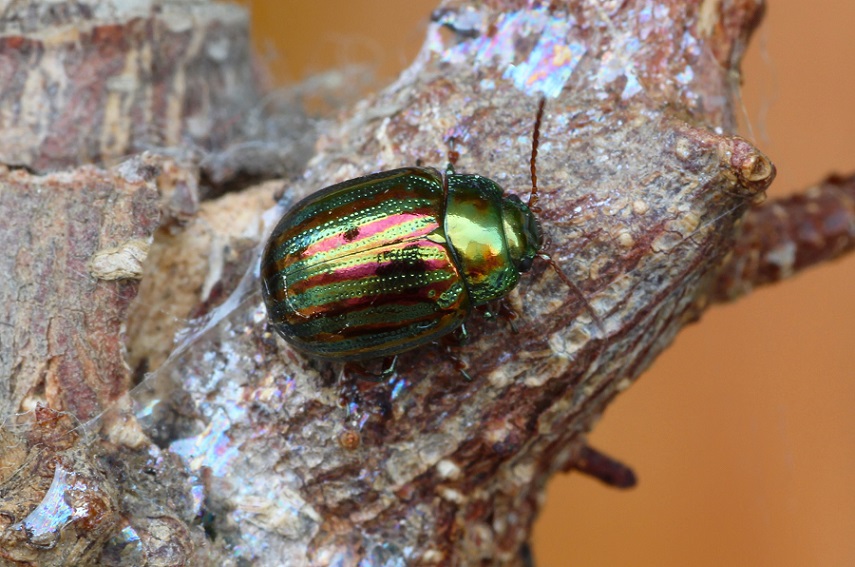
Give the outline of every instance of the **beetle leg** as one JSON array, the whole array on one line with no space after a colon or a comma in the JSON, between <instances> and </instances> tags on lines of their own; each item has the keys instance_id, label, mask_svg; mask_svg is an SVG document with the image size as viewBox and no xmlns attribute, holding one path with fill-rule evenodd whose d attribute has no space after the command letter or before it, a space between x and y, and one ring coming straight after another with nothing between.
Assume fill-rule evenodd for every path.
<instances>
[{"instance_id":1,"label":"beetle leg","mask_svg":"<svg viewBox=\"0 0 855 567\"><path fill-rule=\"evenodd\" d=\"M472 381L472 377L467 373L466 369L467 365L457 354L452 351L452 346L461 346L469 341L470 335L464 324L461 324L459 327L441 339L445 347L446 354L453 364L455 368L463 377L467 381Z\"/></svg>"},{"instance_id":2,"label":"beetle leg","mask_svg":"<svg viewBox=\"0 0 855 567\"><path fill-rule=\"evenodd\" d=\"M486 306L480 306L476 307L484 318L488 320L493 320L499 318L503 319L508 322L512 332L516 334L519 332L516 321L520 316L503 297L492 302Z\"/></svg>"},{"instance_id":3,"label":"beetle leg","mask_svg":"<svg viewBox=\"0 0 855 567\"><path fill-rule=\"evenodd\" d=\"M513 333L517 334L519 332L515 321L519 318L518 314L505 299L500 299L498 305L498 316L504 318L509 324Z\"/></svg>"},{"instance_id":4,"label":"beetle leg","mask_svg":"<svg viewBox=\"0 0 855 567\"><path fill-rule=\"evenodd\" d=\"M470 337L468 330L466 328L465 324L462 324L450 334L450 337L460 345L464 345L469 341Z\"/></svg>"},{"instance_id":5,"label":"beetle leg","mask_svg":"<svg viewBox=\"0 0 855 567\"><path fill-rule=\"evenodd\" d=\"M346 379L353 375L354 375L360 380L375 383L380 383L385 382L386 375L385 372L385 368L380 374L376 374L368 370L360 364L352 361L347 361L344 365L342 373L342 379ZM393 365L393 372L394 370L394 363Z\"/></svg>"},{"instance_id":6,"label":"beetle leg","mask_svg":"<svg viewBox=\"0 0 855 567\"><path fill-rule=\"evenodd\" d=\"M346 410L345 432L339 442L346 448L352 449L360 444L359 431L371 417L379 418L382 422L392 418L392 408L388 388L375 386L383 382L389 383L387 376L394 375L396 356L384 359L384 366L383 373L377 374L368 371L361 364L350 361L344 364L339 379L339 406Z\"/></svg>"},{"instance_id":7,"label":"beetle leg","mask_svg":"<svg viewBox=\"0 0 855 567\"><path fill-rule=\"evenodd\" d=\"M393 356L384 358L383 361L383 368L380 375L378 376L379 380L377 381L385 381L396 374L396 366L398 355Z\"/></svg>"},{"instance_id":8,"label":"beetle leg","mask_svg":"<svg viewBox=\"0 0 855 567\"><path fill-rule=\"evenodd\" d=\"M450 359L455 368L463 377L467 382L471 382L472 378L466 370L467 364L458 356L452 351L450 345L446 344L446 348L445 348L447 357Z\"/></svg>"},{"instance_id":9,"label":"beetle leg","mask_svg":"<svg viewBox=\"0 0 855 567\"><path fill-rule=\"evenodd\" d=\"M438 341L445 349L446 355L452 362L456 370L460 372L466 381L472 381L471 377L466 371L467 364L453 351L453 348L462 346L468 342L470 338L469 333L464 324L462 324L450 333L440 338Z\"/></svg>"},{"instance_id":10,"label":"beetle leg","mask_svg":"<svg viewBox=\"0 0 855 567\"><path fill-rule=\"evenodd\" d=\"M342 374L343 380L345 376L352 374L356 375L359 380L375 383L383 383L388 381L388 379L396 374L397 355L383 358L383 366L381 372L377 374L366 369L362 364L352 361L345 362Z\"/></svg>"},{"instance_id":11,"label":"beetle leg","mask_svg":"<svg viewBox=\"0 0 855 567\"><path fill-rule=\"evenodd\" d=\"M472 378L465 369L462 366L457 368L457 369L462 375L464 379L468 382L472 382Z\"/></svg>"},{"instance_id":12,"label":"beetle leg","mask_svg":"<svg viewBox=\"0 0 855 567\"><path fill-rule=\"evenodd\" d=\"M463 377L467 382L471 382L472 378L465 369L467 365L462 359L455 355L450 352L447 352L448 357L449 357L454 365L456 370L461 373Z\"/></svg>"}]
</instances>

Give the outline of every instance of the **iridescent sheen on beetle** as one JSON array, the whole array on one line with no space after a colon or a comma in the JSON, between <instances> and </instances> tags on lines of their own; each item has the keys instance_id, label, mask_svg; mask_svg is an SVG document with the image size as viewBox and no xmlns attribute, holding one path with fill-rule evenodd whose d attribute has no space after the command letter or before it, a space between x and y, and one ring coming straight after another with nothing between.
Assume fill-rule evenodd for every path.
<instances>
[{"instance_id":1,"label":"iridescent sheen on beetle","mask_svg":"<svg viewBox=\"0 0 855 567\"><path fill-rule=\"evenodd\" d=\"M355 360L392 356L448 335L463 324L472 308L506 296L517 284L520 273L528 270L543 244L538 221L527 205L514 195L506 196L494 181L477 175L443 174L434 169L413 167L382 172L333 185L302 200L278 222L268 242L261 263L262 289L271 324L293 347L315 357L336 360Z\"/></svg>"}]
</instances>

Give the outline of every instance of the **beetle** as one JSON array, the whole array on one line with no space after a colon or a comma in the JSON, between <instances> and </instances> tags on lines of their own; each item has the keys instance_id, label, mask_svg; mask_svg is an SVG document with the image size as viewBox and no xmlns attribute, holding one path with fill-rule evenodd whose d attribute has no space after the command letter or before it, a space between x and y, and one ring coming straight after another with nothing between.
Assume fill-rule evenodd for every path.
<instances>
[{"instance_id":1,"label":"beetle","mask_svg":"<svg viewBox=\"0 0 855 567\"><path fill-rule=\"evenodd\" d=\"M565 282L574 287L547 255L542 254L543 234L535 210L537 195L535 161L544 103L541 99L534 129L531 162L532 190L527 204L514 194L506 195L497 183L481 175L455 173L451 162L444 174L429 167L410 167L385 171L335 184L303 199L280 219L267 242L261 261L262 293L272 327L292 346L313 357L340 362L393 357L461 329L472 309L507 296L538 255L550 262Z\"/></svg>"}]
</instances>

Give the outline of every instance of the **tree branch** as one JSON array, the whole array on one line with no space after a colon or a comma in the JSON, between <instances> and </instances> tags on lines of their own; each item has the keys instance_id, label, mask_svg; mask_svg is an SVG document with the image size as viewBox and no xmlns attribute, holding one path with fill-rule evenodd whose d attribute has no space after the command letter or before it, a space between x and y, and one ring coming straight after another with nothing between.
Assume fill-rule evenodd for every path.
<instances>
[{"instance_id":1,"label":"tree branch","mask_svg":"<svg viewBox=\"0 0 855 567\"><path fill-rule=\"evenodd\" d=\"M855 249L855 177L832 176L801 194L773 201L751 211L745 217L740 236L727 262L723 267L714 294L716 301L731 300L751 292L755 287L780 281L818 264L839 258Z\"/></svg>"},{"instance_id":2,"label":"tree branch","mask_svg":"<svg viewBox=\"0 0 855 567\"><path fill-rule=\"evenodd\" d=\"M245 16L224 7L189 1L159 3L146 14L116 12L104 23L90 12L64 15L58 24L85 20L83 59L95 58L94 107L110 110L117 84L129 115L99 111L71 125L81 110L81 84L35 93L22 68L68 63L70 45L40 41L31 29L54 29L53 11L14 12L3 39L14 74L3 91L61 109L44 122L0 111L25 133L2 159L37 171L118 157L150 142L142 130L175 145L188 138L207 153L190 163L184 146L171 151L179 161L144 155L110 171L86 167L42 177L25 171L7 172L3 214L15 255L0 288L8 311L2 327L3 420L42 402L87 423L72 428L41 408L30 427L53 430L66 444L39 450L39 436L0 430L8 442L0 457L0 493L15 497L0 515L5 556L36 564L149 562L341 564L521 564L544 486L555 471L577 469L622 487L633 483L632 471L586 446L585 434L610 401L634 381L686 323L696 320L708 305L850 248L851 200L838 181L786 207L789 225L769 225L779 207L750 213L739 236L741 218L772 183L775 171L768 157L732 132L739 59L763 8L757 0L639 3L446 1L435 13L422 54L395 84L326 126L310 166L296 182L273 182L198 204L200 180L233 187L249 154L250 174L269 177L283 172L276 155L301 165L311 128L305 126L285 156L277 152L277 137L252 142L251 128L227 128L218 118L241 120L261 105L246 64ZM420 162L442 168L453 145L461 172L483 174L524 199L530 188L528 164L536 109L546 99L537 161L542 222L552 258L580 292L576 293L545 265L536 266L507 301L520 315L517 334L500 322L469 318L474 342L451 351L436 344L402 355L395 379L378 386L338 383L341 366L312 360L290 349L268 329L254 274L254 257L279 209L265 212L278 193L285 205L323 187L367 173ZM24 520L51 494L72 490L54 479L65 470L87 475L110 514L76 516L52 527L63 554L44 552ZM137 278L138 242L155 230L154 182L166 220L157 232L128 331L129 359L141 384L132 391L117 342L135 283L105 283L106 274ZM125 73L129 61L140 62L150 45L163 55L194 45L184 70ZM57 334L67 342L77 334L92 349L67 349L38 325L62 314L69 323ZM22 468L31 458L45 463L24 495L5 471ZM205 14L182 36L160 9L167 6L184 16ZM238 47L222 57L221 24ZM781 246L795 248L792 263L775 263ZM37 231L25 211L45 207ZM219 95L215 87L224 76L239 78ZM199 89L175 89L186 72ZM168 104L153 103L164 89L176 97ZM73 370L45 374L42 364ZM457 362L464 363L471 382L461 378ZM354 403L342 408L341 388Z\"/></svg>"},{"instance_id":3,"label":"tree branch","mask_svg":"<svg viewBox=\"0 0 855 567\"><path fill-rule=\"evenodd\" d=\"M509 300L521 315L517 335L498 323L471 318L474 342L454 352L474 380L466 382L442 348L430 347L402 356L396 381L374 388L359 383L348 394L358 402L350 408L339 407L338 367L304 358L255 323L261 300L250 296L244 309L227 308L222 324L206 328L159 369L154 378L161 440L202 470L216 471L207 480L217 536L234 541L263 539L272 554L251 557L302 557L309 564L387 557L414 563L518 563L546 480L557 470L577 468L630 483L585 448L584 434L609 401L637 377L683 326L701 313L720 262L733 242L735 222L775 176L770 161L743 139L710 131L704 124L731 127L731 66L757 16L759 5L749 2L730 5L719 14L703 14L698 4L662 4L667 21L646 22L628 4L605 14L598 3L547 8L508 3L493 6L447 3L438 11L426 45L416 62L392 87L358 107L320 140L320 151L302 179L285 187L287 203L337 181L418 161L442 167L451 143L460 154L457 170L490 176L518 195L527 193L532 129L539 99L547 96L538 161L543 226L551 243L549 252L585 298L571 292L550 269L540 265ZM170 247L191 258L220 258L227 244L197 239L192 228ZM201 280L185 278L164 266L154 272L170 275L170 286L198 290ZM233 197L201 207L208 220L235 206ZM206 223L204 230L220 234L227 226ZM245 233L243 226L227 221L230 233ZM282 495L283 503L259 497L262 493ZM150 357L131 344L142 363ZM226 456L205 448L228 447ZM208 274L220 272L217 264L209 263Z\"/></svg>"}]
</instances>

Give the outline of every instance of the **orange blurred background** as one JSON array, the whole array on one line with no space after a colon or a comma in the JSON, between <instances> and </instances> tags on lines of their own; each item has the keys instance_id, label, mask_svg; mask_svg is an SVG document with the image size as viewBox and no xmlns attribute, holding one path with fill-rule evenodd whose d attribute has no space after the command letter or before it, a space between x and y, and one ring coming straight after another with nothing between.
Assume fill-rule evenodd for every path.
<instances>
[{"instance_id":1,"label":"orange blurred background","mask_svg":"<svg viewBox=\"0 0 855 567\"><path fill-rule=\"evenodd\" d=\"M613 490L580 475L557 477L550 485L547 503L535 529L534 548L537 567L590 566L851 566L855 563L855 350L855 257L808 272L796 279L708 313L700 324L689 327L641 380L613 404L590 438L595 446L633 465L641 484L629 493ZM752 41L745 64L743 132L775 161L780 173L770 192L770 198L808 187L833 171L845 173L855 170L855 44L852 40L855 5L851 0L771 0L766 19ZM378 89L395 77L418 51L434 0L327 0L323 2L244 0L253 11L254 40L260 57L280 84L305 78L313 73L350 63L375 64Z\"/></svg>"}]
</instances>

